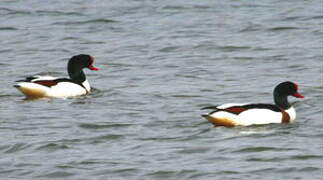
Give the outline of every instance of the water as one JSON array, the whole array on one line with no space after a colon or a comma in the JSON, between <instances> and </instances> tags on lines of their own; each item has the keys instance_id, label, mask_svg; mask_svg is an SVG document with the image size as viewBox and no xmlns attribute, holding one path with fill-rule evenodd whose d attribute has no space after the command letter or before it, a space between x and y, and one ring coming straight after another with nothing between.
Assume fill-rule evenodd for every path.
<instances>
[{"instance_id":1,"label":"water","mask_svg":"<svg viewBox=\"0 0 323 180\"><path fill-rule=\"evenodd\" d=\"M322 6L320 1L283 1L271 0L249 1L179 1L144 0L128 1L124 0L112 1L28 1L8 0L0 2L0 64L2 83L0 94L0 176L4 179L321 179L323 175L322 110L323 103L322 53L323 25ZM200 117L200 107L231 102L272 102L272 91L275 85L286 80L297 82L305 100L289 99L296 103L297 119L294 124L227 128L222 127L216 128ZM46 74L65 77L67 59L79 53L88 53L96 58L95 64L101 71L85 71L94 91L86 97L64 99L49 99L26 101L20 93L12 87L14 81L29 75Z\"/></svg>"}]
</instances>

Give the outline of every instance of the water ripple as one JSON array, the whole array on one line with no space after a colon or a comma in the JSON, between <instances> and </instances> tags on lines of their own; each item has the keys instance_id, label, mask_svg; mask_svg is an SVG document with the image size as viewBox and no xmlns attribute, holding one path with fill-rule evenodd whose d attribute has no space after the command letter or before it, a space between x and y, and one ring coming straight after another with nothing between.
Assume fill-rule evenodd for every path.
<instances>
[{"instance_id":1,"label":"water ripple","mask_svg":"<svg viewBox=\"0 0 323 180\"><path fill-rule=\"evenodd\" d=\"M34 12L39 15L57 16L86 16L83 13L79 12L73 12L57 11L50 11L42 10L38 10Z\"/></svg>"},{"instance_id":2,"label":"water ripple","mask_svg":"<svg viewBox=\"0 0 323 180\"><path fill-rule=\"evenodd\" d=\"M0 31L13 31L18 30L18 28L12 27L0 27Z\"/></svg>"},{"instance_id":3,"label":"water ripple","mask_svg":"<svg viewBox=\"0 0 323 180\"><path fill-rule=\"evenodd\" d=\"M83 21L73 21L59 22L52 24L55 25L80 25L95 24L107 24L116 23L119 21L108 19L103 19L99 18L101 19L95 19Z\"/></svg>"},{"instance_id":4,"label":"water ripple","mask_svg":"<svg viewBox=\"0 0 323 180\"><path fill-rule=\"evenodd\" d=\"M8 8L0 7L0 15L28 15L32 13L28 11L14 9Z\"/></svg>"},{"instance_id":5,"label":"water ripple","mask_svg":"<svg viewBox=\"0 0 323 180\"><path fill-rule=\"evenodd\" d=\"M285 27L281 26L283 27L275 27L269 28L266 30L271 31L285 31L296 30L301 29L303 28L295 27L291 27L287 26Z\"/></svg>"},{"instance_id":6,"label":"water ripple","mask_svg":"<svg viewBox=\"0 0 323 180\"><path fill-rule=\"evenodd\" d=\"M99 129L114 128L120 128L132 126L132 124L93 124L87 123L83 123L79 125L79 127L87 129Z\"/></svg>"},{"instance_id":7,"label":"water ripple","mask_svg":"<svg viewBox=\"0 0 323 180\"><path fill-rule=\"evenodd\" d=\"M72 173L64 171L55 171L42 175L36 177L39 178L64 178L69 177L75 175L75 173Z\"/></svg>"},{"instance_id":8,"label":"water ripple","mask_svg":"<svg viewBox=\"0 0 323 180\"><path fill-rule=\"evenodd\" d=\"M280 152L278 151L283 151L294 150L290 148L282 148L266 147L246 147L248 148L243 148L233 152L236 153L242 153L257 152L275 151Z\"/></svg>"},{"instance_id":9,"label":"water ripple","mask_svg":"<svg viewBox=\"0 0 323 180\"><path fill-rule=\"evenodd\" d=\"M48 143L48 144L38 147L37 150L45 150L49 152L52 152L60 150L68 149L70 148L69 146L64 144L65 145L61 144L53 143Z\"/></svg>"},{"instance_id":10,"label":"water ripple","mask_svg":"<svg viewBox=\"0 0 323 180\"><path fill-rule=\"evenodd\" d=\"M17 143L13 145L12 145L5 150L4 153L16 153L24 150L30 147L31 145L24 143Z\"/></svg>"}]
</instances>

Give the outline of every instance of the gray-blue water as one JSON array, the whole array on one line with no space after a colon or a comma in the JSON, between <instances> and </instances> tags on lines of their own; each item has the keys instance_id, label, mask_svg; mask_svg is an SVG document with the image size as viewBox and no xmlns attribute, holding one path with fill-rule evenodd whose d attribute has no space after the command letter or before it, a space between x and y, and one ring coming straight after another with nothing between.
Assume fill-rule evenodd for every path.
<instances>
[{"instance_id":1,"label":"gray-blue water","mask_svg":"<svg viewBox=\"0 0 323 180\"><path fill-rule=\"evenodd\" d=\"M323 76L323 2L316 0L266 0L250 1L222 0L218 1L170 0L120 0L110 1L90 0L53 1L31 0L2 0L0 4L0 75L1 79L0 100L0 179L196 179L323 179L323 173ZM290 102L296 102L297 118L295 124L224 128L215 128L200 116L200 108L207 105L234 102L272 102L272 90L278 83L287 80L297 82L305 100L290 98ZM26 102L21 93L12 87L15 81L29 75L44 74L67 77L66 62L71 56L86 52L96 58L95 64L101 71L86 71L88 79L94 89L91 94L85 97L65 99L46 99Z\"/></svg>"}]
</instances>

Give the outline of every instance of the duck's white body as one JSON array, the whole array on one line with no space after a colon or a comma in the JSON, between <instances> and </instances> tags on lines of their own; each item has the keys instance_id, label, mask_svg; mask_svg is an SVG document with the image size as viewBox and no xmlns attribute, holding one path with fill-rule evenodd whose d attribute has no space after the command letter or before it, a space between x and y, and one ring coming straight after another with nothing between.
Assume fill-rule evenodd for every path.
<instances>
[{"instance_id":1,"label":"duck's white body","mask_svg":"<svg viewBox=\"0 0 323 180\"><path fill-rule=\"evenodd\" d=\"M242 126L259 125L275 123L281 123L288 122L290 123L294 121L296 117L296 113L293 107L290 107L290 108L286 110L282 110L281 112L274 111L270 109L260 108L254 108L242 111L242 112L238 114L220 110L203 116L209 120L209 121L215 125L224 126ZM229 103L231 104L226 104L216 107L219 109L228 109L231 107L237 107L241 106L242 107L248 104L235 104Z\"/></svg>"},{"instance_id":2,"label":"duck's white body","mask_svg":"<svg viewBox=\"0 0 323 180\"><path fill-rule=\"evenodd\" d=\"M37 78L32 80L31 82L20 82L15 85L15 87L19 90L28 98L32 98L51 97L64 98L69 97L85 95L90 92L91 89L89 84L87 80L82 83L82 86L78 84L71 82L59 82L55 85L51 86L47 86L40 84L36 82L43 81L54 81L59 78L57 78L49 76L37 76Z\"/></svg>"}]
</instances>

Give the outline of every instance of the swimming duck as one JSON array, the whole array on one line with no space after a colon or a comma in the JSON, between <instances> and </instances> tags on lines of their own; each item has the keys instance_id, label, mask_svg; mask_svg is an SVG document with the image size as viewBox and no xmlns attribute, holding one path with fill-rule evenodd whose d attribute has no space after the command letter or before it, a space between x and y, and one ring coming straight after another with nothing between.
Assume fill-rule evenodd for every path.
<instances>
[{"instance_id":1,"label":"swimming duck","mask_svg":"<svg viewBox=\"0 0 323 180\"><path fill-rule=\"evenodd\" d=\"M23 80L18 80L14 86L20 91L29 99L39 98L46 97L54 97L63 98L76 96L85 95L89 93L91 89L89 84L83 71L83 68L87 68L94 71L100 70L93 66L94 60L92 56L84 54L80 54L72 57L68 62L67 70L70 78L60 78L49 76L32 76L27 78Z\"/></svg>"},{"instance_id":2,"label":"swimming duck","mask_svg":"<svg viewBox=\"0 0 323 180\"><path fill-rule=\"evenodd\" d=\"M275 104L237 104L233 103L225 104L219 106L215 106L205 107L201 109L214 109L213 111L207 114L201 115L216 126L243 126L258 125L274 123L289 123L294 121L296 117L296 113L294 108L290 105L287 98L289 95L293 96L297 98L305 98L298 91L298 85L290 81L286 81L281 83L276 86L273 93L274 99Z\"/></svg>"}]
</instances>

